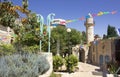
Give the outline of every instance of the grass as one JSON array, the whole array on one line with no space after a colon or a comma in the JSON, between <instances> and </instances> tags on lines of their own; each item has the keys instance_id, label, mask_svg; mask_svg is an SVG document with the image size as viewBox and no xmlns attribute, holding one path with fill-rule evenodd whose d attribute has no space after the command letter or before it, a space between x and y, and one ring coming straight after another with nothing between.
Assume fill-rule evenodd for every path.
<instances>
[{"instance_id":1,"label":"grass","mask_svg":"<svg viewBox=\"0 0 120 77\"><path fill-rule=\"evenodd\" d=\"M59 74L55 74L53 71L50 76L51 77L61 77L61 75Z\"/></svg>"}]
</instances>

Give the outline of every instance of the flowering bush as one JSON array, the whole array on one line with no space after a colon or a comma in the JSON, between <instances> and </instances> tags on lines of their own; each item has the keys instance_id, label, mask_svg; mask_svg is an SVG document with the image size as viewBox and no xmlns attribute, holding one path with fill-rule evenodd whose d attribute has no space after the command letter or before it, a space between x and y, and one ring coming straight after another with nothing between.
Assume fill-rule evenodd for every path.
<instances>
[{"instance_id":1,"label":"flowering bush","mask_svg":"<svg viewBox=\"0 0 120 77\"><path fill-rule=\"evenodd\" d=\"M50 68L50 66L44 55L33 54L29 54L28 53L24 54L20 55L22 54L16 54L5 56L1 56L0 61L0 77L38 77L38 75L43 74Z\"/></svg>"}]
</instances>

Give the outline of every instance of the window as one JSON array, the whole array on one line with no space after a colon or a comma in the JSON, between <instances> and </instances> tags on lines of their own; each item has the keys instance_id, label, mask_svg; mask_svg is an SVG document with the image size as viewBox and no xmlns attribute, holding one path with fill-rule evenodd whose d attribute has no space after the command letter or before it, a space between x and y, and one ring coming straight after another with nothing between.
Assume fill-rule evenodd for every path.
<instances>
[{"instance_id":1,"label":"window","mask_svg":"<svg viewBox=\"0 0 120 77\"><path fill-rule=\"evenodd\" d=\"M106 63L110 62L110 59L108 55L105 56L105 61Z\"/></svg>"}]
</instances>

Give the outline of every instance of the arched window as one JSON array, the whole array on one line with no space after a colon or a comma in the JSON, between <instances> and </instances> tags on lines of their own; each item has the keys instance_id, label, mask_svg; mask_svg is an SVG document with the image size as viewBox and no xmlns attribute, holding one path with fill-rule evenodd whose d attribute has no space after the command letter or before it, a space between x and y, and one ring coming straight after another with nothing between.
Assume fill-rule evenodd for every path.
<instances>
[{"instance_id":1,"label":"arched window","mask_svg":"<svg viewBox=\"0 0 120 77\"><path fill-rule=\"evenodd\" d=\"M110 58L107 54L105 57L105 61L106 63L110 62Z\"/></svg>"},{"instance_id":2,"label":"arched window","mask_svg":"<svg viewBox=\"0 0 120 77\"><path fill-rule=\"evenodd\" d=\"M102 65L103 65L103 55L100 55L99 58L99 64Z\"/></svg>"}]
</instances>

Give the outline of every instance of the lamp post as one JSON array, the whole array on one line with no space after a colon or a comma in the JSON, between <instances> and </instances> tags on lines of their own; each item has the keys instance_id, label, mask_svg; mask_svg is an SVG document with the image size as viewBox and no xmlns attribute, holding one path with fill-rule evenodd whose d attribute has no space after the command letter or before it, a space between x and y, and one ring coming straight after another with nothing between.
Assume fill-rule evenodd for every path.
<instances>
[{"instance_id":1,"label":"lamp post","mask_svg":"<svg viewBox=\"0 0 120 77\"><path fill-rule=\"evenodd\" d=\"M44 19L42 15L38 14L37 15L37 20L40 24L40 38L43 37L43 31ZM39 43L40 47L40 51L41 53L41 49L42 41L41 38Z\"/></svg>"},{"instance_id":2,"label":"lamp post","mask_svg":"<svg viewBox=\"0 0 120 77\"><path fill-rule=\"evenodd\" d=\"M55 15L56 14L52 13L48 15L47 18L47 23L48 29L47 27L48 33L48 52L50 52L50 40L51 34L51 30L50 26L52 21L53 21Z\"/></svg>"},{"instance_id":3,"label":"lamp post","mask_svg":"<svg viewBox=\"0 0 120 77\"><path fill-rule=\"evenodd\" d=\"M68 34L72 31L71 30L70 28L67 28L68 38L68 59L71 53L70 46L70 34ZM70 65L68 60L68 68L69 69L67 69L70 74L70 66L69 65Z\"/></svg>"},{"instance_id":4,"label":"lamp post","mask_svg":"<svg viewBox=\"0 0 120 77\"><path fill-rule=\"evenodd\" d=\"M68 48L69 52L68 53L68 57L70 54L70 34L68 34L72 31L71 30L70 28L67 28L68 36Z\"/></svg>"}]
</instances>

